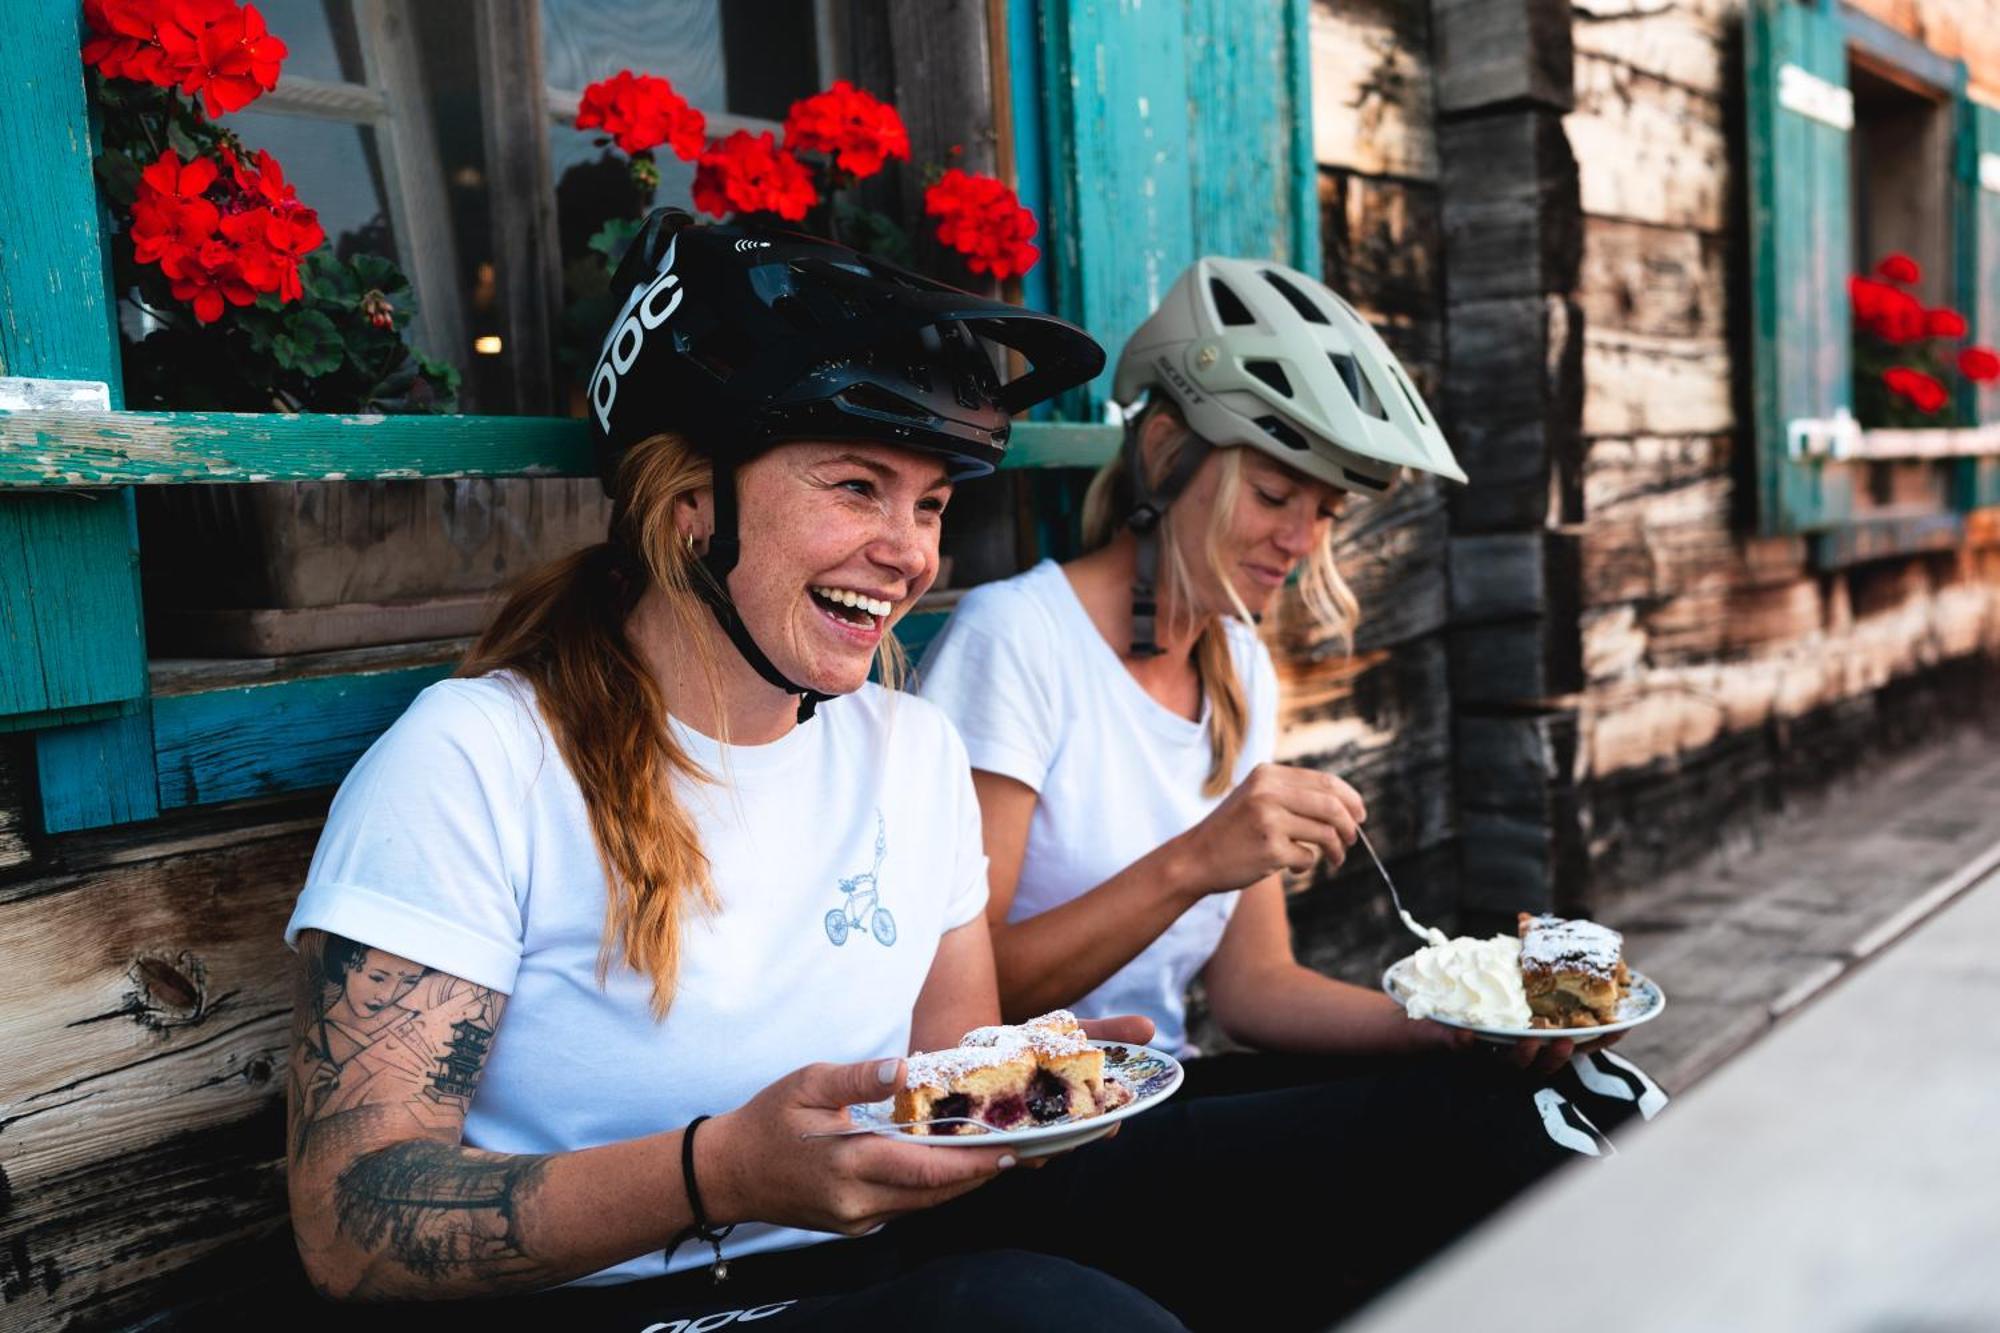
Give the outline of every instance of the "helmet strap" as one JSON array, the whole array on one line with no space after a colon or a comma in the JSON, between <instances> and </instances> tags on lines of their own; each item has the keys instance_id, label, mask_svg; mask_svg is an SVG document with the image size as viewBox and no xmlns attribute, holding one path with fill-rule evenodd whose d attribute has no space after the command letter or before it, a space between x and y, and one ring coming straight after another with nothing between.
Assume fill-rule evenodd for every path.
<instances>
[{"instance_id":1,"label":"helmet strap","mask_svg":"<svg viewBox=\"0 0 2000 1333\"><path fill-rule=\"evenodd\" d=\"M782 674L757 644L742 619L729 592L727 578L741 557L733 467L718 460L715 466L712 487L715 526L706 551L700 558L700 567L707 577L695 580L696 588L741 656L769 685L799 697L797 721L802 723L812 719L817 704L833 697L794 683Z\"/></svg>"},{"instance_id":2,"label":"helmet strap","mask_svg":"<svg viewBox=\"0 0 2000 1333\"><path fill-rule=\"evenodd\" d=\"M1137 421L1127 428L1122 453L1133 486L1134 504L1124 521L1137 540L1132 602L1132 637L1130 656L1148 658L1162 654L1157 640L1159 528L1168 508L1187 486L1211 447L1192 433L1175 466L1156 488L1149 484L1140 447L1141 427Z\"/></svg>"}]
</instances>

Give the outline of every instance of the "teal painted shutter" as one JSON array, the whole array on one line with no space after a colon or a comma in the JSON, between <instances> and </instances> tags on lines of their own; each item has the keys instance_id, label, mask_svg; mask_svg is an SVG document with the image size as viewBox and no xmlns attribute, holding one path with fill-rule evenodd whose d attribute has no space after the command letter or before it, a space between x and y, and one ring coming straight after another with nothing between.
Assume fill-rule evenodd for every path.
<instances>
[{"instance_id":1,"label":"teal painted shutter","mask_svg":"<svg viewBox=\"0 0 2000 1333\"><path fill-rule=\"evenodd\" d=\"M1310 0L1289 0L1283 3L1245 3L1241 0L1189 0L1185 53L1190 119L1191 228L1195 252L1273 258L1310 273L1319 273L1317 168L1312 156L1309 54Z\"/></svg>"},{"instance_id":2,"label":"teal painted shutter","mask_svg":"<svg viewBox=\"0 0 2000 1333\"><path fill-rule=\"evenodd\" d=\"M1961 207L1958 225L1962 306L1970 322L1973 342L2000 349L2000 111L1972 101L1961 93L1959 105L1961 141L1960 161ZM2000 505L2000 458L1989 457L1964 460L1958 465L1958 503L1965 509ZM1988 383L1966 393L1971 420L1985 424L2000 424L2000 383Z\"/></svg>"},{"instance_id":3,"label":"teal painted shutter","mask_svg":"<svg viewBox=\"0 0 2000 1333\"><path fill-rule=\"evenodd\" d=\"M1849 466L1809 452L1794 458L1790 439L1795 423L1830 420L1839 409L1851 409L1852 348L1846 280L1852 264L1848 131L1837 122L1851 119L1843 32L1836 15L1787 0L1753 0L1746 18L1746 59L1751 212L1753 405L1760 529L1767 533L1797 533L1835 526L1851 515L1853 483Z\"/></svg>"},{"instance_id":4,"label":"teal painted shutter","mask_svg":"<svg viewBox=\"0 0 2000 1333\"><path fill-rule=\"evenodd\" d=\"M1313 273L1319 269L1316 183L1310 150L1307 0L1167 0L1145 5L1102 0L1041 0L1041 84L1048 94L1042 130L1048 195L1047 243L1056 309L1097 336L1113 356L1187 264L1203 252L1274 258ZM1111 366L1102 377L1064 405L1071 418L1095 419L1109 395Z\"/></svg>"},{"instance_id":5,"label":"teal painted shutter","mask_svg":"<svg viewBox=\"0 0 2000 1333\"><path fill-rule=\"evenodd\" d=\"M157 812L138 577L136 533L129 490L0 494L0 727L38 727L37 753L44 826L51 832L150 816ZM120 371L90 158L92 142L82 76L79 9L71 3L15 6L0 57L0 285L0 372L8 376L106 381L117 405Z\"/></svg>"}]
</instances>

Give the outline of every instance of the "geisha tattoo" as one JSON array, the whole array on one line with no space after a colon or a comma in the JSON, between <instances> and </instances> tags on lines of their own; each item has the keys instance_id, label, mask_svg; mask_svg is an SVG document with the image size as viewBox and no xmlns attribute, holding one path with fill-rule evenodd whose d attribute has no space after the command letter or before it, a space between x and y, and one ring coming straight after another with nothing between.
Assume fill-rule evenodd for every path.
<instances>
[{"instance_id":1,"label":"geisha tattoo","mask_svg":"<svg viewBox=\"0 0 2000 1333\"><path fill-rule=\"evenodd\" d=\"M292 1170L303 1178L331 1177L334 1228L342 1241L392 1261L417 1279L502 1287L536 1280L540 1268L522 1249L517 1223L520 1205L538 1184L545 1158L484 1153L461 1145L461 1129L488 1054L504 997L491 990L340 936L308 931L302 935L289 1078L288 1147Z\"/></svg>"}]
</instances>

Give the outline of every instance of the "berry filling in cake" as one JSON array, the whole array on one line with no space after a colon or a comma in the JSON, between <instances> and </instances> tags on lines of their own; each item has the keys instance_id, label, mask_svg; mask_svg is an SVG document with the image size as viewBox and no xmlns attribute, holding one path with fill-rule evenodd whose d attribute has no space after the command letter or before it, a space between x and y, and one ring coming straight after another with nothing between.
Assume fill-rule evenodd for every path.
<instances>
[{"instance_id":1,"label":"berry filling in cake","mask_svg":"<svg viewBox=\"0 0 2000 1333\"><path fill-rule=\"evenodd\" d=\"M1131 1101L1131 1091L1105 1075L1103 1053L1085 1038L1073 1015L1059 1010L1022 1025L983 1027L966 1034L957 1048L913 1055L907 1060L905 1086L895 1096L894 1119L915 1134L966 1134L982 1132L978 1124L925 1125L918 1122L961 1116L1000 1129L1014 1129L1095 1117Z\"/></svg>"}]
</instances>

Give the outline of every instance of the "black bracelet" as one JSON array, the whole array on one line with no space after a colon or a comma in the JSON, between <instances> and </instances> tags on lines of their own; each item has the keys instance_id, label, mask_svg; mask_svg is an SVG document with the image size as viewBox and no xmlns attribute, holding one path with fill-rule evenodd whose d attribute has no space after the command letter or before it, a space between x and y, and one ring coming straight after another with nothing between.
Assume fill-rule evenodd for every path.
<instances>
[{"instance_id":1,"label":"black bracelet","mask_svg":"<svg viewBox=\"0 0 2000 1333\"><path fill-rule=\"evenodd\" d=\"M714 1259L711 1265L712 1280L719 1283L728 1278L728 1265L722 1254L720 1242L728 1237L735 1228L734 1223L719 1229L713 1228L708 1222L697 1185L694 1164L694 1141L696 1129L711 1116L703 1115L692 1120L684 1131L681 1156L685 1186L693 1218L693 1224L677 1236L667 1253L669 1259L688 1239L698 1239L707 1242L713 1249Z\"/></svg>"}]
</instances>

